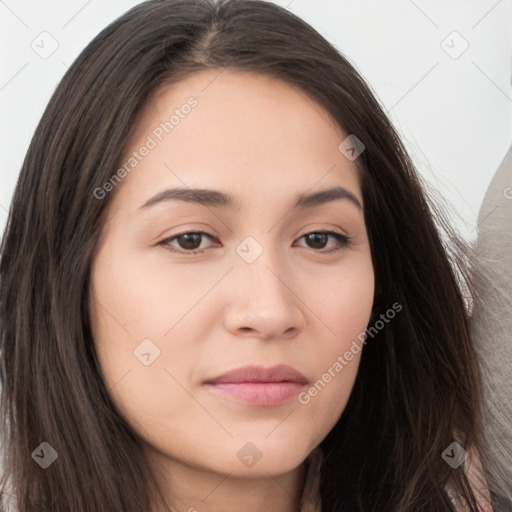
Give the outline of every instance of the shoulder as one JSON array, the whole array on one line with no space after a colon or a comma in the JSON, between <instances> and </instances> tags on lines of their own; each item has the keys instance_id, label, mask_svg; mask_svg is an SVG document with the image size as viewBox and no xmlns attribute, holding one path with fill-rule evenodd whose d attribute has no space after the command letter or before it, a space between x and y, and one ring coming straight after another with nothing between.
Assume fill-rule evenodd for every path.
<instances>
[{"instance_id":1,"label":"shoulder","mask_svg":"<svg viewBox=\"0 0 512 512\"><path fill-rule=\"evenodd\" d=\"M483 471L478 450L474 446L468 450L468 455L464 463L465 471L474 494L482 512L494 512L492 506L490 493L488 487ZM456 512L468 512L468 507L461 503L461 499L457 498L451 489L447 488L447 491L454 505Z\"/></svg>"}]
</instances>

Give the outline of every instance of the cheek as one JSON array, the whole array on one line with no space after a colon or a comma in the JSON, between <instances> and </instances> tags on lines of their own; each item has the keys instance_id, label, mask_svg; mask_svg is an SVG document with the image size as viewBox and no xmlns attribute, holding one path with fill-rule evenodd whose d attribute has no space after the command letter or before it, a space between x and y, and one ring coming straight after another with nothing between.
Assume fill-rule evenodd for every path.
<instances>
[{"instance_id":1,"label":"cheek","mask_svg":"<svg viewBox=\"0 0 512 512\"><path fill-rule=\"evenodd\" d=\"M365 339L364 335L371 313L374 295L374 272L369 256L355 259L352 265L348 265L337 274L333 274L329 280L324 280L324 286L315 288L309 295L308 303L317 314L322 324L322 336L318 336L318 349L310 353L312 365L316 370L315 379L311 386L298 396L298 404L308 410L306 417L310 423L311 431L316 431L317 441L321 441L339 419L348 401L356 379Z\"/></svg>"},{"instance_id":2,"label":"cheek","mask_svg":"<svg viewBox=\"0 0 512 512\"><path fill-rule=\"evenodd\" d=\"M314 433L313 446L321 442L340 418L350 397L356 377L360 360L361 352L352 355L352 359L348 361L343 358L342 354L333 354L329 366L325 367L323 372L318 375L316 380L297 397L298 407L305 409L304 418L305 428ZM342 360L337 360L339 355Z\"/></svg>"},{"instance_id":3,"label":"cheek","mask_svg":"<svg viewBox=\"0 0 512 512\"><path fill-rule=\"evenodd\" d=\"M323 327L321 348L318 352L318 361L317 368L328 368L338 355L348 350L352 341L367 327L372 308L374 296L374 272L369 252L362 254L354 254L347 260L346 264L335 270L331 269L329 273L314 276L316 282L322 285L310 285L309 289L304 288L303 294L308 297L308 303Z\"/></svg>"},{"instance_id":4,"label":"cheek","mask_svg":"<svg viewBox=\"0 0 512 512\"><path fill-rule=\"evenodd\" d=\"M192 273L180 272L166 273L161 263L151 264L135 252L131 255L112 246L104 247L98 252L91 268L90 316L94 343L104 381L112 399L123 417L130 419L142 436L148 426L163 422L169 430L180 429L181 411L191 408L190 396L180 383L188 384L190 371L197 365L197 344L192 341L201 339L200 333L205 329L200 317L191 310L200 297L211 287L211 279L195 277L197 285L189 286L194 277ZM200 286L205 290L197 293Z\"/></svg>"},{"instance_id":5,"label":"cheek","mask_svg":"<svg viewBox=\"0 0 512 512\"><path fill-rule=\"evenodd\" d=\"M111 351L119 360L128 355L133 358L133 351L144 339L165 340L165 336L175 327L198 298L198 286L192 286L184 273L180 271L174 272L172 276L161 264L156 264L136 251L120 250L113 241L109 247L103 247L96 256L91 271L91 318L99 351Z\"/></svg>"},{"instance_id":6,"label":"cheek","mask_svg":"<svg viewBox=\"0 0 512 512\"><path fill-rule=\"evenodd\" d=\"M89 300L92 332L96 351L107 387L113 389L120 383L121 379L131 381L137 378L136 372L143 364L136 359L135 351L141 343L145 343L142 347L151 348L151 344L144 340L155 340L160 337L160 331L164 329L164 325L159 325L157 318L162 324L167 318L162 310L166 307L172 312L172 304L164 303L154 296L151 267L145 269L132 257L127 256L127 251L117 250L114 241L109 245L102 246L96 255L91 268L91 288ZM140 356L149 351L153 360L161 348L156 344L151 350L142 351ZM130 377L123 378L128 372Z\"/></svg>"}]
</instances>

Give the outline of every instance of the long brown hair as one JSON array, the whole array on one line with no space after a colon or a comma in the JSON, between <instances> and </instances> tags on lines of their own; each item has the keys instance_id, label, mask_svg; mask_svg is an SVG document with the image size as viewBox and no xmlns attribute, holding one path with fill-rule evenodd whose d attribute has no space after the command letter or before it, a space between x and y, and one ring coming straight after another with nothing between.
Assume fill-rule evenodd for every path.
<instances>
[{"instance_id":1,"label":"long brown hair","mask_svg":"<svg viewBox=\"0 0 512 512\"><path fill-rule=\"evenodd\" d=\"M207 69L252 71L271 75L297 87L329 112L344 130L364 142L365 150L355 161L360 176L376 284L372 318L377 318L397 301L404 309L365 346L352 395L339 421L321 444L325 455L321 470L322 511L356 510L362 512L450 511L452 506L445 488L448 484L473 512L479 511L462 465L453 470L440 455L453 442L481 450L482 396L479 370L470 330L466 294L471 288L464 246L429 200L399 137L368 85L344 56L306 23L278 5L258 0L152 0L136 6L102 31L84 50L65 75L51 99L36 130L21 169L1 247L1 409L4 493L11 489L20 511L135 512L152 509L159 492L137 436L118 413L102 380L91 334L87 304L90 262L110 196L100 200L93 193L116 174L129 133L152 93L161 85L174 83L191 73ZM58 453L58 460L45 470L33 462L32 453L45 441Z\"/></svg>"}]
</instances>

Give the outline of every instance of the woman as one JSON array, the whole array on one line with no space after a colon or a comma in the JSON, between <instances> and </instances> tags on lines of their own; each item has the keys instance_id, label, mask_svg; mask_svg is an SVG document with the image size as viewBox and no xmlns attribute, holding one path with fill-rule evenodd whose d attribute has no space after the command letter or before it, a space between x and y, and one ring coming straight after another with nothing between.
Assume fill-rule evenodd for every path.
<instances>
[{"instance_id":1,"label":"woman","mask_svg":"<svg viewBox=\"0 0 512 512\"><path fill-rule=\"evenodd\" d=\"M490 510L499 503L500 490L486 482L477 457L485 452L480 375L469 326L465 294L469 293L464 247L427 199L403 145L371 91L347 60L306 23L274 4L259 1L155 0L140 4L109 26L88 45L62 80L44 114L25 159L11 207L1 258L2 408L5 492L12 494L20 511L233 511L413 511ZM450 239L445 247L435 221Z\"/></svg>"}]
</instances>

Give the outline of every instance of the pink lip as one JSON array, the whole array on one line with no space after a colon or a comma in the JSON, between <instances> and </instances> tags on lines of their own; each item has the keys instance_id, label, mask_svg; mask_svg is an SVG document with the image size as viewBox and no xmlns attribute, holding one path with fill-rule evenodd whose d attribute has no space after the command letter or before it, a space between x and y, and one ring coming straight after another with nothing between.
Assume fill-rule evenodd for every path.
<instances>
[{"instance_id":1,"label":"pink lip","mask_svg":"<svg viewBox=\"0 0 512 512\"><path fill-rule=\"evenodd\" d=\"M211 389L241 401L254 405L269 406L278 405L287 401L298 394L308 381L302 373L287 365L279 365L268 368L252 365L232 370L216 378L204 382Z\"/></svg>"}]
</instances>

